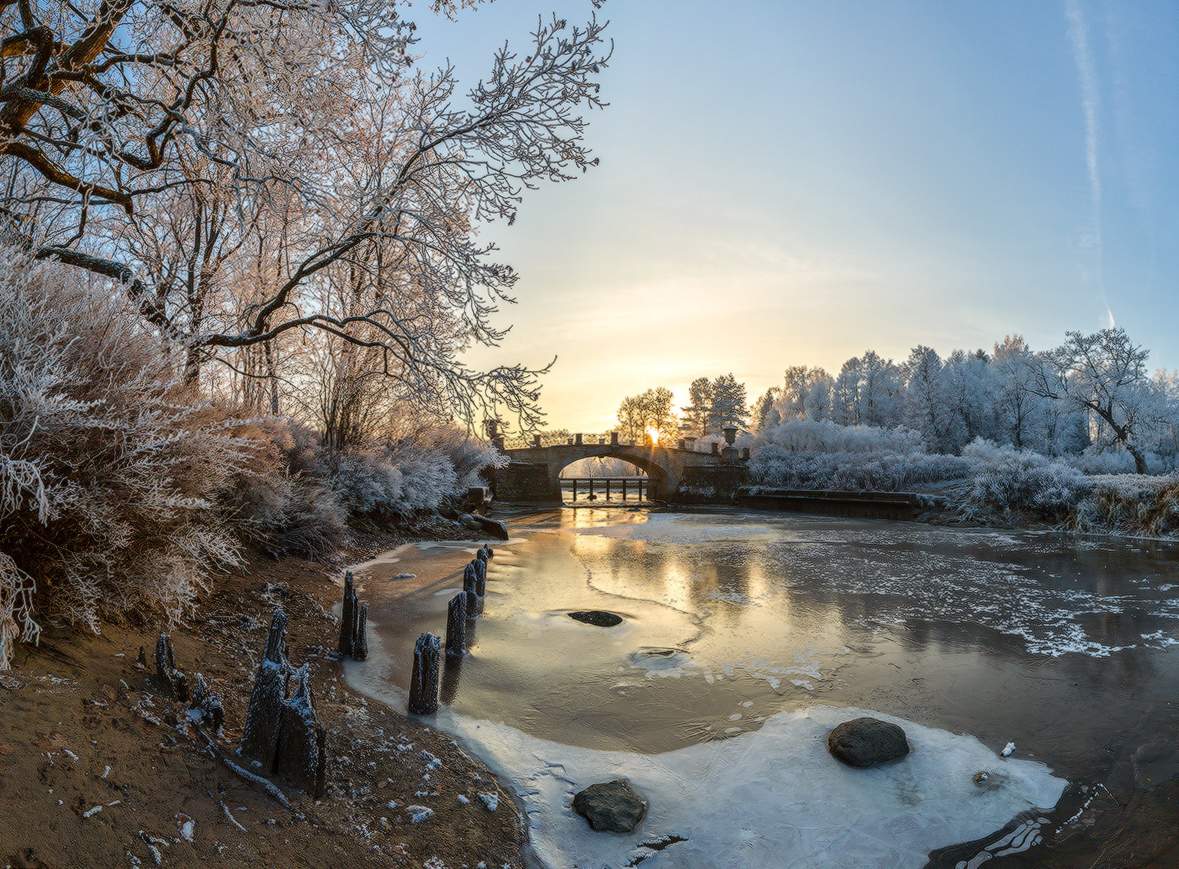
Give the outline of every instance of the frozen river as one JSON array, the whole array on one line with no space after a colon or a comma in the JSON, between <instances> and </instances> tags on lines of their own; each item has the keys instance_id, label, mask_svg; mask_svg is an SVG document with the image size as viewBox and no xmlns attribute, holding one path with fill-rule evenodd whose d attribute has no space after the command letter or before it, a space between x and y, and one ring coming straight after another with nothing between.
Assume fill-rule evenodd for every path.
<instances>
[{"instance_id":1,"label":"frozen river","mask_svg":"<svg viewBox=\"0 0 1179 869\"><path fill-rule=\"evenodd\" d=\"M513 522L514 540L498 547L490 566L486 607L470 656L446 671L438 723L516 784L540 860L554 866L756 866L1087 865L1100 852L1115 866L1177 855L1179 676L1179 550L1158 544L939 528L919 524L734 512L686 513L565 509ZM423 631L443 633L447 600L458 590L471 544L407 546L357 569L376 629L370 661L349 668L349 679L364 691L403 707L414 640ZM905 727L914 751L898 764L866 772L843 767L825 752L824 737L830 727L859 713L887 717ZM642 827L630 836L594 833L567 808L573 793L590 783L627 776L652 804ZM606 629L574 621L568 612L593 609L616 613L623 623Z\"/></svg>"}]
</instances>

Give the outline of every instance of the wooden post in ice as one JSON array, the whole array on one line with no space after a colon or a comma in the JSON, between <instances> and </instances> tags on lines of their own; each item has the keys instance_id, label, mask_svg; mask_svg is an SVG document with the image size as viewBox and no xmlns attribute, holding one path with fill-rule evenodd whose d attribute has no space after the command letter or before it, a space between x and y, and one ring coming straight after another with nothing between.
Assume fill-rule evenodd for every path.
<instances>
[{"instance_id":1,"label":"wooden post in ice","mask_svg":"<svg viewBox=\"0 0 1179 869\"><path fill-rule=\"evenodd\" d=\"M446 632L446 655L453 657L462 657L466 650L466 634L467 613L466 608L467 592L460 592L451 599L448 605L448 614Z\"/></svg>"},{"instance_id":2,"label":"wooden post in ice","mask_svg":"<svg viewBox=\"0 0 1179 869\"><path fill-rule=\"evenodd\" d=\"M356 621L356 632L354 636L352 656L354 660L363 661L367 659L367 603L361 603L359 609Z\"/></svg>"},{"instance_id":3,"label":"wooden post in ice","mask_svg":"<svg viewBox=\"0 0 1179 869\"><path fill-rule=\"evenodd\" d=\"M361 604L355 590L352 572L347 572L345 578L342 610L338 649L340 655L362 661L367 658L367 604Z\"/></svg>"},{"instance_id":4,"label":"wooden post in ice","mask_svg":"<svg viewBox=\"0 0 1179 869\"><path fill-rule=\"evenodd\" d=\"M476 557L471 563L475 569L476 581L476 592L481 598L486 594L486 580L487 564L485 560Z\"/></svg>"},{"instance_id":5,"label":"wooden post in ice","mask_svg":"<svg viewBox=\"0 0 1179 869\"><path fill-rule=\"evenodd\" d=\"M356 624L358 612L357 597L354 588L353 574L346 571L344 583L343 602L338 647L339 653L343 656L351 656L353 649L353 641L356 631Z\"/></svg>"},{"instance_id":6,"label":"wooden post in ice","mask_svg":"<svg viewBox=\"0 0 1179 869\"><path fill-rule=\"evenodd\" d=\"M420 715L434 714L438 708L438 700L441 648L440 638L433 634L425 633L420 635L415 645L408 709L410 713Z\"/></svg>"}]
</instances>

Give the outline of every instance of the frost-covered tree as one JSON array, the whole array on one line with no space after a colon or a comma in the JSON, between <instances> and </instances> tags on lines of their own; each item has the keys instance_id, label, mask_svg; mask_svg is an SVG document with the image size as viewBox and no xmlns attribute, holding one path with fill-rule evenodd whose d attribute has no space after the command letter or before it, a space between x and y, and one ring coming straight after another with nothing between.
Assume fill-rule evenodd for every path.
<instances>
[{"instance_id":1,"label":"frost-covered tree","mask_svg":"<svg viewBox=\"0 0 1179 869\"><path fill-rule=\"evenodd\" d=\"M833 419L839 423L849 425L861 424L879 426L892 426L899 422L901 407L901 372L896 364L879 356L875 351L869 350L861 357L853 357L844 363L834 385L833 408Z\"/></svg>"},{"instance_id":2,"label":"frost-covered tree","mask_svg":"<svg viewBox=\"0 0 1179 869\"><path fill-rule=\"evenodd\" d=\"M682 428L684 434L690 437L702 437L708 434L708 418L712 403L712 381L707 377L700 377L693 380L689 387L689 402L688 406L681 408Z\"/></svg>"},{"instance_id":3,"label":"frost-covered tree","mask_svg":"<svg viewBox=\"0 0 1179 869\"><path fill-rule=\"evenodd\" d=\"M781 420L810 418L815 419L826 418L823 414L829 399L829 377L824 369L804 366L791 366L786 369L780 397L776 406Z\"/></svg>"},{"instance_id":4,"label":"frost-covered tree","mask_svg":"<svg viewBox=\"0 0 1179 869\"><path fill-rule=\"evenodd\" d=\"M941 381L941 395L947 418L942 444L951 451L958 452L977 437L991 438L993 431L994 411L993 388L988 357L982 351L970 352L956 349L944 363Z\"/></svg>"},{"instance_id":5,"label":"frost-covered tree","mask_svg":"<svg viewBox=\"0 0 1179 869\"><path fill-rule=\"evenodd\" d=\"M1028 447L1046 452L1045 443L1036 433L1042 428L1038 423L1044 414L1044 400L1033 391L1033 356L1022 336L1005 336L1003 342L995 345L992 361L995 409L998 431L1003 440L1018 448Z\"/></svg>"},{"instance_id":6,"label":"frost-covered tree","mask_svg":"<svg viewBox=\"0 0 1179 869\"><path fill-rule=\"evenodd\" d=\"M253 348L315 333L378 351L379 371L410 385L413 396L470 423L501 408L535 427L539 370L515 364L477 371L462 361L470 344L496 344L506 332L492 317L511 298L517 275L478 234L483 223L514 220L525 188L576 177L597 163L584 143L585 111L602 106L596 79L610 55L596 17L578 28L559 18L539 22L525 51L501 47L484 78L462 95L454 68L413 72L406 47L414 30L398 8L370 0L323 4L207 0L177 7L146 0L76 4L48 0L0 6L6 30L0 97L0 161L11 179L0 194L4 228L36 253L116 280L155 328L189 349L192 371L202 358L215 358L233 366ZM236 277L229 298L211 310L176 277L175 263L202 279L203 253L222 247L212 236L158 253L150 244L176 232L137 237L135 214L168 216L167 198L181 187L196 187L229 203L220 213L253 229L238 261L220 270ZM355 293L346 307L329 305L331 282L349 282ZM253 274L248 266L258 250L265 273ZM196 222L208 232L213 205Z\"/></svg>"},{"instance_id":7,"label":"frost-covered tree","mask_svg":"<svg viewBox=\"0 0 1179 869\"><path fill-rule=\"evenodd\" d=\"M936 450L941 448L944 418L940 397L940 387L942 364L940 356L930 347L920 345L912 349L909 357L902 367L904 386L901 417L904 425L920 433L925 443L930 448Z\"/></svg>"},{"instance_id":8,"label":"frost-covered tree","mask_svg":"<svg viewBox=\"0 0 1179 869\"><path fill-rule=\"evenodd\" d=\"M751 410L752 425L759 431L775 425L781 422L781 415L777 407L781 399L781 390L776 387L771 387L755 401Z\"/></svg>"},{"instance_id":9,"label":"frost-covered tree","mask_svg":"<svg viewBox=\"0 0 1179 869\"><path fill-rule=\"evenodd\" d=\"M711 385L711 400L707 420L707 433L718 433L727 426L747 427L748 423L747 392L745 384L737 381L733 374L729 373L715 378Z\"/></svg>"},{"instance_id":10,"label":"frost-covered tree","mask_svg":"<svg viewBox=\"0 0 1179 869\"><path fill-rule=\"evenodd\" d=\"M652 429L657 433L657 438L661 441L673 439L678 426L672 411L673 393L664 386L647 390L639 395L624 398L617 413L621 434L624 439L636 443L641 443Z\"/></svg>"},{"instance_id":11,"label":"frost-covered tree","mask_svg":"<svg viewBox=\"0 0 1179 869\"><path fill-rule=\"evenodd\" d=\"M1032 368L1032 389L1037 394L1091 414L1096 422L1099 433L1108 443L1120 445L1133 457L1137 473L1144 474L1148 472L1142 441L1149 429L1164 417L1159 392L1147 374L1146 361L1150 353L1143 347L1135 345L1122 328L1111 328L1087 335L1074 331L1068 332L1064 345L1038 355Z\"/></svg>"}]
</instances>

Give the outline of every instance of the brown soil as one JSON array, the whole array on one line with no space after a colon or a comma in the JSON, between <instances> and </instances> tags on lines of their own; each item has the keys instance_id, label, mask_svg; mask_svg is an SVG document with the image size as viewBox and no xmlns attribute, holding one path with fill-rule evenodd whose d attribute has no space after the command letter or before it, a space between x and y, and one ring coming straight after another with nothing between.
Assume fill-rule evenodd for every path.
<instances>
[{"instance_id":1,"label":"brown soil","mask_svg":"<svg viewBox=\"0 0 1179 869\"><path fill-rule=\"evenodd\" d=\"M177 666L191 678L200 671L223 699L227 718L221 748L231 754L240 735L246 703L272 609L280 604L290 616L289 649L292 663L312 662L315 704L328 736L327 792L318 802L276 780L291 801L292 812L224 766L184 722L185 705L168 700L151 662L158 630L114 627L98 638L46 630L39 647L20 648L12 672L0 675L0 865L23 867L185 866L190 865L477 867L523 866L524 827L512 798L491 773L444 735L345 688L332 655L339 629L330 609L340 595L339 568L292 558L275 561L257 559L243 575L223 578L190 625L172 631ZM384 535L340 555L339 563L351 563L403 541ZM411 805L430 807L433 816L415 825L405 809ZM499 792L498 808L490 812L476 794ZM181 832L188 818L195 822L191 842ZM148 669L136 664L140 646L147 652Z\"/></svg>"}]
</instances>

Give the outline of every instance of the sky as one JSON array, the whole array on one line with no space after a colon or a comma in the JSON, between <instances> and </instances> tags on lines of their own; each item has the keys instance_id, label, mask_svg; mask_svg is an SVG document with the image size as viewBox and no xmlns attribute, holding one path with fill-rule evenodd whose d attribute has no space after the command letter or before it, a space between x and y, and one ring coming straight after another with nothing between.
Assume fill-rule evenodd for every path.
<instances>
[{"instance_id":1,"label":"sky","mask_svg":"<svg viewBox=\"0 0 1179 869\"><path fill-rule=\"evenodd\" d=\"M601 80L608 109L592 113L587 138L602 165L579 179L528 193L515 225L484 228L520 274L515 304L499 315L514 328L499 348L475 348L467 359L477 365L556 362L541 397L550 427L589 432L608 430L623 396L666 385L683 401L693 377L731 372L748 384L751 401L793 364L821 365L836 373L843 360L871 348L900 362L917 343L939 350L989 348L1006 334L1021 333L1037 350L1059 343L1068 329L1092 331L1115 322L1152 351L1151 367L1179 368L1179 51L1179 6L1173 3L995 0L984 2L698 2L694 0L613 0L602 7L616 51ZM590 0L502 0L448 20L419 11L419 51L426 66L453 61L462 82L473 83L488 70L493 50L505 40L523 47L538 13L585 20Z\"/></svg>"}]
</instances>

